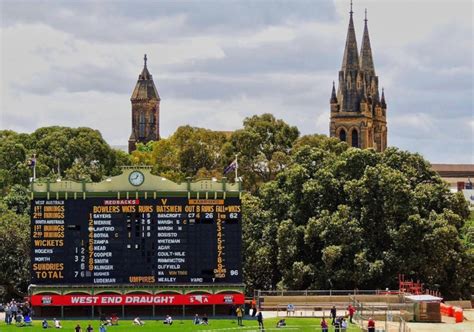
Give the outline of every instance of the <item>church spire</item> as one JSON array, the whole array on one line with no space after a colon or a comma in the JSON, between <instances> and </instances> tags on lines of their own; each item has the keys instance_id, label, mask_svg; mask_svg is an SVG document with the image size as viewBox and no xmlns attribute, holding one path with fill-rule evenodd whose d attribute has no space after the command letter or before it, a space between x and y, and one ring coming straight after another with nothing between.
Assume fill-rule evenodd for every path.
<instances>
[{"instance_id":1,"label":"church spire","mask_svg":"<svg viewBox=\"0 0 474 332\"><path fill-rule=\"evenodd\" d=\"M361 49L360 56L360 69L365 72L371 75L375 75L375 72L373 60L368 29L367 18L367 9L365 9L364 29Z\"/></svg>"},{"instance_id":2,"label":"church spire","mask_svg":"<svg viewBox=\"0 0 474 332\"><path fill-rule=\"evenodd\" d=\"M338 102L337 99L335 88L335 83L333 80L332 91L331 96L330 103L336 103Z\"/></svg>"},{"instance_id":3,"label":"church spire","mask_svg":"<svg viewBox=\"0 0 474 332\"><path fill-rule=\"evenodd\" d=\"M351 0L351 4L350 17L348 29L347 34L343 60L342 65L342 71L354 70L358 70L359 68L358 51L355 32L353 20L352 1Z\"/></svg>"}]
</instances>

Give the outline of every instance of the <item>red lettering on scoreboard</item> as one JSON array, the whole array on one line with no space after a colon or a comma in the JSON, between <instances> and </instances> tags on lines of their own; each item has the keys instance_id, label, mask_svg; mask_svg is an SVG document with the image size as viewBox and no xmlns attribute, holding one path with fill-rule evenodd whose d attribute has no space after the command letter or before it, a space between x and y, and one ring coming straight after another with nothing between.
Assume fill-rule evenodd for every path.
<instances>
[{"instance_id":1,"label":"red lettering on scoreboard","mask_svg":"<svg viewBox=\"0 0 474 332\"><path fill-rule=\"evenodd\" d=\"M31 305L36 306L100 306L127 305L137 306L142 305L209 305L244 304L244 294L236 293L238 294L201 294L197 295L165 294L150 295L146 294L130 294L126 295L104 294L92 296L84 295L35 295L31 296Z\"/></svg>"}]
</instances>

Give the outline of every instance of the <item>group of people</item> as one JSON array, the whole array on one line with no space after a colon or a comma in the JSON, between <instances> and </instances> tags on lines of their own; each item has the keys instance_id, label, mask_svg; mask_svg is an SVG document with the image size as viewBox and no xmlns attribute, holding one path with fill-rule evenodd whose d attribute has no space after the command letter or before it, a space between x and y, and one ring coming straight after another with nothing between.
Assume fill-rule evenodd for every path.
<instances>
[{"instance_id":1,"label":"group of people","mask_svg":"<svg viewBox=\"0 0 474 332\"><path fill-rule=\"evenodd\" d=\"M42 328L45 329L52 327L59 329L63 328L62 327L62 325L59 319L53 318L53 322L52 326L50 326L48 321L45 318L42 322Z\"/></svg>"},{"instance_id":2,"label":"group of people","mask_svg":"<svg viewBox=\"0 0 474 332\"><path fill-rule=\"evenodd\" d=\"M132 324L138 326L144 326L145 324L145 322L138 316L133 319ZM173 320L171 316L167 314L163 321L163 324L170 325L170 327L173 323Z\"/></svg>"},{"instance_id":3,"label":"group of people","mask_svg":"<svg viewBox=\"0 0 474 332\"><path fill-rule=\"evenodd\" d=\"M113 315L107 316L105 314L101 314L100 317L100 321L101 325L107 326L118 325L119 318L116 313L111 314Z\"/></svg>"},{"instance_id":4,"label":"group of people","mask_svg":"<svg viewBox=\"0 0 474 332\"><path fill-rule=\"evenodd\" d=\"M261 311L257 311L256 307L252 307L253 311L252 313L252 317L256 316L259 327L260 330L264 331L263 316L262 312ZM244 309L242 306L238 306L235 310L235 313L237 317L237 322L238 326L243 326L243 323Z\"/></svg>"},{"instance_id":5,"label":"group of people","mask_svg":"<svg viewBox=\"0 0 474 332\"><path fill-rule=\"evenodd\" d=\"M333 306L330 311L330 316L332 319L332 325L334 326L338 320L341 322L341 320L345 320L345 318L343 316L337 317L337 310L335 306ZM353 317L356 310L350 303L349 305L347 308L347 310L350 324L351 323L353 323Z\"/></svg>"},{"instance_id":6,"label":"group of people","mask_svg":"<svg viewBox=\"0 0 474 332\"><path fill-rule=\"evenodd\" d=\"M75 328L74 329L75 332L92 332L94 331L94 329L91 324L88 324L87 328L83 331L80 325L81 324L77 324ZM99 328L99 332L106 332L106 328L104 324L101 323Z\"/></svg>"},{"instance_id":7,"label":"group of people","mask_svg":"<svg viewBox=\"0 0 474 332\"><path fill-rule=\"evenodd\" d=\"M334 319L333 318L332 324L334 327L334 331L337 332L346 332L347 330L348 324L345 318L343 317L338 317ZM324 317L323 317L321 322L321 326L322 332L328 332L329 327Z\"/></svg>"},{"instance_id":8,"label":"group of people","mask_svg":"<svg viewBox=\"0 0 474 332\"><path fill-rule=\"evenodd\" d=\"M201 317L200 318L198 314L196 314L193 320L194 325L208 325L209 323L209 321L207 315L205 314Z\"/></svg>"},{"instance_id":9,"label":"group of people","mask_svg":"<svg viewBox=\"0 0 474 332\"><path fill-rule=\"evenodd\" d=\"M8 326L14 323L18 326L31 325L32 323L32 310L28 302L17 302L16 300L12 300L4 305L3 309L5 313L5 322Z\"/></svg>"},{"instance_id":10,"label":"group of people","mask_svg":"<svg viewBox=\"0 0 474 332\"><path fill-rule=\"evenodd\" d=\"M347 330L348 324L344 316L337 316L337 310L335 306L333 306L330 311L330 316L332 320L331 324L334 326L334 332L344 332ZM356 310L352 305L349 305L347 309L350 324L355 322L353 322L353 317ZM375 332L375 321L371 318L369 318L368 323L368 332ZM321 322L321 326L322 332L328 332L329 326L324 317Z\"/></svg>"}]
</instances>

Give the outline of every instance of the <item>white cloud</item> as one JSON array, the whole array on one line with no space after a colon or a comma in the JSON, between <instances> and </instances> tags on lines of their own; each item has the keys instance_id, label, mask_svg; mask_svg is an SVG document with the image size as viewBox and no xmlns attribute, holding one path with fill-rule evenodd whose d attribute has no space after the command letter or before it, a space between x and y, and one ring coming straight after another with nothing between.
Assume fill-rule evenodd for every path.
<instances>
[{"instance_id":1,"label":"white cloud","mask_svg":"<svg viewBox=\"0 0 474 332\"><path fill-rule=\"evenodd\" d=\"M224 6L220 2L188 3L88 2L86 7L73 2L54 3L0 1L2 20L0 27L0 127L29 132L46 125L89 126L100 130L112 145L125 145L130 131L130 95L142 66L142 55L148 53L150 69L162 98L161 112L162 134L168 136L180 125L189 124L220 130L238 129L245 117L269 112L298 127L303 134L328 132L331 81L338 79L348 21L349 1L291 1L274 4L265 2L237 1ZM357 0L354 4L354 18L359 47L363 29L363 9L368 8L369 28L374 59L380 84L385 87L388 104L389 144L422 153L431 160L447 162L472 161L472 154L459 151L471 151L474 126L472 110L472 3L468 1L431 1Z\"/></svg>"}]
</instances>

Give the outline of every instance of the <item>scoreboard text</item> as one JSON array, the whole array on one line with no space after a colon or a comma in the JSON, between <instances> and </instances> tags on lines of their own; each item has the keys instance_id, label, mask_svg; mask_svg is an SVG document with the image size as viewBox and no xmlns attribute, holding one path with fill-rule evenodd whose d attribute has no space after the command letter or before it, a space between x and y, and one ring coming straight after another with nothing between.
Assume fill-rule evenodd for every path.
<instances>
[{"instance_id":1,"label":"scoreboard text","mask_svg":"<svg viewBox=\"0 0 474 332\"><path fill-rule=\"evenodd\" d=\"M32 201L32 219L31 224L32 248L31 270L32 284L66 284L189 283L242 283L241 258L241 207L239 198L211 199L189 199L185 197L168 197L153 199L115 199L97 198L56 200L36 199Z\"/></svg>"}]
</instances>

